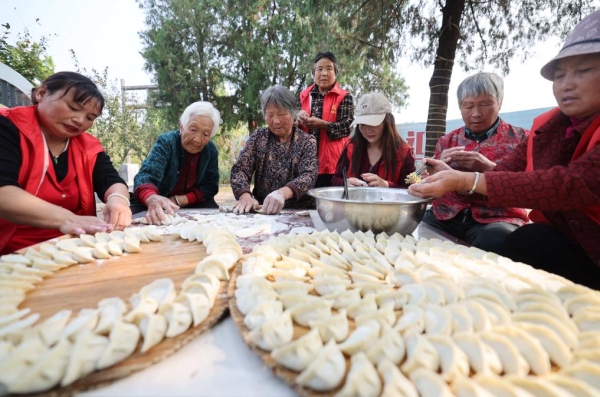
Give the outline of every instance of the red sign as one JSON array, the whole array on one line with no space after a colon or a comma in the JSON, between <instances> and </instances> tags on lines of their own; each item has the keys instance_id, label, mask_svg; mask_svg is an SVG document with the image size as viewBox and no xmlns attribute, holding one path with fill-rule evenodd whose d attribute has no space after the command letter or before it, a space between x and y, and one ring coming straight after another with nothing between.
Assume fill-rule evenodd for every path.
<instances>
[{"instance_id":1,"label":"red sign","mask_svg":"<svg viewBox=\"0 0 600 397\"><path fill-rule=\"evenodd\" d=\"M407 131L407 136L406 140L409 145L413 148L415 155L415 159L418 161L423 160L425 153L425 144L426 140L425 139L426 133L423 131L416 132L414 131Z\"/></svg>"}]
</instances>

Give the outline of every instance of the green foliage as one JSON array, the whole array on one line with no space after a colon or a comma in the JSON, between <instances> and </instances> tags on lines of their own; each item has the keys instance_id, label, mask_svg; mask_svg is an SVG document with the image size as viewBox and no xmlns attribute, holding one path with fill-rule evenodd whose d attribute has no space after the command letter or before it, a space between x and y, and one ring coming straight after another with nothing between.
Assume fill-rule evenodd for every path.
<instances>
[{"instance_id":1,"label":"green foliage","mask_svg":"<svg viewBox=\"0 0 600 397\"><path fill-rule=\"evenodd\" d=\"M7 65L19 73L30 82L35 85L39 84L43 80L54 72L54 63L52 57L47 55L47 47L48 37L42 36L38 42L34 41L27 29L17 35L17 40L13 45L9 44L8 39L10 32L10 25L7 23L1 25L5 30L0 37L0 62Z\"/></svg>"},{"instance_id":2,"label":"green foliage","mask_svg":"<svg viewBox=\"0 0 600 397\"><path fill-rule=\"evenodd\" d=\"M238 157L240 152L248 137L248 132L242 122L238 126L227 131L222 131L214 137L212 138L212 142L216 145L219 151L219 169L220 179L219 184L230 183L230 177L231 169Z\"/></svg>"},{"instance_id":3,"label":"green foliage","mask_svg":"<svg viewBox=\"0 0 600 397\"><path fill-rule=\"evenodd\" d=\"M81 67L74 52L71 53L77 71L93 80L99 87L105 99L105 106L101 116L97 118L89 132L100 140L105 150L111 158L116 168L127 161L128 157L140 162L147 156L157 137L163 130L165 123L162 109L148 109L140 103L135 95L128 93L122 93L120 85L116 79L109 79L107 67L101 73L94 68L90 71Z\"/></svg>"},{"instance_id":4,"label":"green foliage","mask_svg":"<svg viewBox=\"0 0 600 397\"><path fill-rule=\"evenodd\" d=\"M314 1L278 0L137 0L146 15L146 30L140 34L145 47L142 54L146 60L146 70L154 74L159 87L158 100L171 105L167 112L169 120L175 121L183 109L193 101L201 100L210 101L221 111L225 130L236 128L242 121L250 131L263 123L259 105L260 92L271 85L283 85L298 93L312 82L311 69L313 56L319 51L332 51L337 55L340 70L339 81L357 97L366 91L377 90L389 95L399 108L406 99L404 82L395 69L388 54L392 41L382 41L374 37L375 44L351 40L352 27L339 24L346 9Z\"/></svg>"}]
</instances>

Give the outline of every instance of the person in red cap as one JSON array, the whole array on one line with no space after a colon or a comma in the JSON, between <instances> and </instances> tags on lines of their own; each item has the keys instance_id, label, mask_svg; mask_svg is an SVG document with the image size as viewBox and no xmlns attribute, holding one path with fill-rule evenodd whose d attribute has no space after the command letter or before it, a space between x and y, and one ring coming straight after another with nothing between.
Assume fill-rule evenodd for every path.
<instances>
[{"instance_id":1,"label":"person in red cap","mask_svg":"<svg viewBox=\"0 0 600 397\"><path fill-rule=\"evenodd\" d=\"M356 129L350 140L342 152L336 167L336 173L332 179L332 185L337 186L343 186L343 168L347 169L348 182L349 186L365 186L393 188L407 187L406 180L407 175L415 171L415 160L412 148L402 139L397 130L390 102L382 93L370 93L362 96L358 102L352 126L356 125Z\"/></svg>"},{"instance_id":2,"label":"person in red cap","mask_svg":"<svg viewBox=\"0 0 600 397\"><path fill-rule=\"evenodd\" d=\"M518 145L514 152L491 170L483 173L451 170L445 162L431 159L425 160L430 166L430 176L409 188L409 193L419 197L439 197L451 191L469 191L486 195L489 206L531 208L530 219L534 222L520 227L506 237L500 253L510 258L557 274L576 282L596 289L600 288L600 92L600 10L596 10L581 21L570 34L558 54L541 69L541 76L553 82L553 91L558 107L537 117L534 122L527 140Z\"/></svg>"}]
</instances>

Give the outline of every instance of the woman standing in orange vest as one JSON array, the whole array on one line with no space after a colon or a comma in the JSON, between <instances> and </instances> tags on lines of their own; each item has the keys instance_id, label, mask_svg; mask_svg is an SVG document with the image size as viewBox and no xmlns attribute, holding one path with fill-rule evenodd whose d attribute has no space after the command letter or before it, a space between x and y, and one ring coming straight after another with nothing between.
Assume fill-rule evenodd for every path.
<instances>
[{"instance_id":1,"label":"woman standing in orange vest","mask_svg":"<svg viewBox=\"0 0 600 397\"><path fill-rule=\"evenodd\" d=\"M575 282L599 289L600 285L600 53L600 9L582 20L569 35L559 53L541 69L541 76L553 82L553 92L559 107L535 119L528 139L519 144L513 153L491 171L483 173L453 171L442 161L427 159L432 176L424 179L422 184L412 185L408 192L419 197L438 197L450 191L459 190L486 194L489 206L531 208L530 219L536 223L524 225L507 236L501 254L513 259L563 276Z\"/></svg>"},{"instance_id":2,"label":"woman standing in orange vest","mask_svg":"<svg viewBox=\"0 0 600 397\"><path fill-rule=\"evenodd\" d=\"M354 110L353 98L350 93L340 88L336 80L338 75L337 60L334 54L330 52L317 53L313 63L312 74L314 83L300 93L300 102L301 110L297 119L298 127L314 136L317 142L317 149L319 166L317 179L315 187L330 186L332 177L335 172L337 162L350 134Z\"/></svg>"},{"instance_id":3,"label":"woman standing in orange vest","mask_svg":"<svg viewBox=\"0 0 600 397\"><path fill-rule=\"evenodd\" d=\"M0 109L0 255L65 234L77 234L101 232L122 229L131 223L128 187L120 177L97 139L85 132L102 112L104 100L96 85L86 77L74 72L60 72L52 75L42 82L41 86L32 92L33 106ZM103 219L96 217L95 192L106 203Z\"/></svg>"}]
</instances>

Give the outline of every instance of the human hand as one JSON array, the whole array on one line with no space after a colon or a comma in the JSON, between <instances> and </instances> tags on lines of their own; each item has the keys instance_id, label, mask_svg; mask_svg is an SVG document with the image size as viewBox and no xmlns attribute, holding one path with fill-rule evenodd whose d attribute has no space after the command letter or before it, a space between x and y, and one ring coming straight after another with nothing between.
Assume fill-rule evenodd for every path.
<instances>
[{"instance_id":1,"label":"human hand","mask_svg":"<svg viewBox=\"0 0 600 397\"><path fill-rule=\"evenodd\" d=\"M240 196L238 201L233 205L232 211L239 214L243 213L247 213L251 211L251 210L259 205L258 201L252 197L251 193L245 193Z\"/></svg>"},{"instance_id":2,"label":"human hand","mask_svg":"<svg viewBox=\"0 0 600 397\"><path fill-rule=\"evenodd\" d=\"M408 193L414 196L422 198L437 198L442 196L451 191L464 190L468 190L471 188L465 186L468 173L466 173L454 170L443 170L422 180L421 183L411 184L408 189Z\"/></svg>"},{"instance_id":3,"label":"human hand","mask_svg":"<svg viewBox=\"0 0 600 397\"><path fill-rule=\"evenodd\" d=\"M298 114L298 118L297 118L299 123L302 124L305 120L309 118L309 117L306 111L302 110L300 110Z\"/></svg>"},{"instance_id":4,"label":"human hand","mask_svg":"<svg viewBox=\"0 0 600 397\"><path fill-rule=\"evenodd\" d=\"M61 222L59 229L63 234L94 234L98 232L109 232L113 230L113 225L110 224L95 216L80 216L73 214Z\"/></svg>"},{"instance_id":5,"label":"human hand","mask_svg":"<svg viewBox=\"0 0 600 397\"><path fill-rule=\"evenodd\" d=\"M284 206L285 200L284 194L280 190L276 190L267 195L263 203L262 209L264 214L278 214Z\"/></svg>"},{"instance_id":6,"label":"human hand","mask_svg":"<svg viewBox=\"0 0 600 397\"><path fill-rule=\"evenodd\" d=\"M147 221L151 224L160 225L162 221L166 219L165 212L170 215L174 215L174 210L181 208L167 198L159 195L155 193L146 199L146 203L148 210L146 216Z\"/></svg>"},{"instance_id":7,"label":"human hand","mask_svg":"<svg viewBox=\"0 0 600 397\"><path fill-rule=\"evenodd\" d=\"M301 124L305 126L310 129L319 128L324 128L327 126L327 122L319 118L315 117L306 117L305 119L301 120Z\"/></svg>"},{"instance_id":8,"label":"human hand","mask_svg":"<svg viewBox=\"0 0 600 397\"><path fill-rule=\"evenodd\" d=\"M458 146L450 148L449 148L442 151L439 157L439 160L445 162L446 164L450 164L453 160L453 155L458 152L463 151L465 150L465 146Z\"/></svg>"},{"instance_id":9,"label":"human hand","mask_svg":"<svg viewBox=\"0 0 600 397\"><path fill-rule=\"evenodd\" d=\"M428 166L421 174L422 179L428 176L433 175L439 172L447 170L452 170L452 168L444 161L431 158L423 158L423 165L427 164Z\"/></svg>"},{"instance_id":10,"label":"human hand","mask_svg":"<svg viewBox=\"0 0 600 397\"><path fill-rule=\"evenodd\" d=\"M475 171L484 172L493 169L497 164L487 158L479 152L474 152L470 151L460 150L452 154L452 160L456 165L456 166L469 171Z\"/></svg>"},{"instance_id":11,"label":"human hand","mask_svg":"<svg viewBox=\"0 0 600 397\"><path fill-rule=\"evenodd\" d=\"M115 230L122 230L131 224L132 213L128 204L127 201L122 198L117 196L112 196L106 203L104 207L103 212L104 221L112 225Z\"/></svg>"},{"instance_id":12,"label":"human hand","mask_svg":"<svg viewBox=\"0 0 600 397\"><path fill-rule=\"evenodd\" d=\"M363 173L365 174L361 174L361 178L371 187L389 187L389 183L385 180L381 178L377 175L372 173Z\"/></svg>"},{"instance_id":13,"label":"human hand","mask_svg":"<svg viewBox=\"0 0 600 397\"><path fill-rule=\"evenodd\" d=\"M363 181L355 177L351 177L347 179L348 185L349 186L364 186L368 185Z\"/></svg>"}]
</instances>

